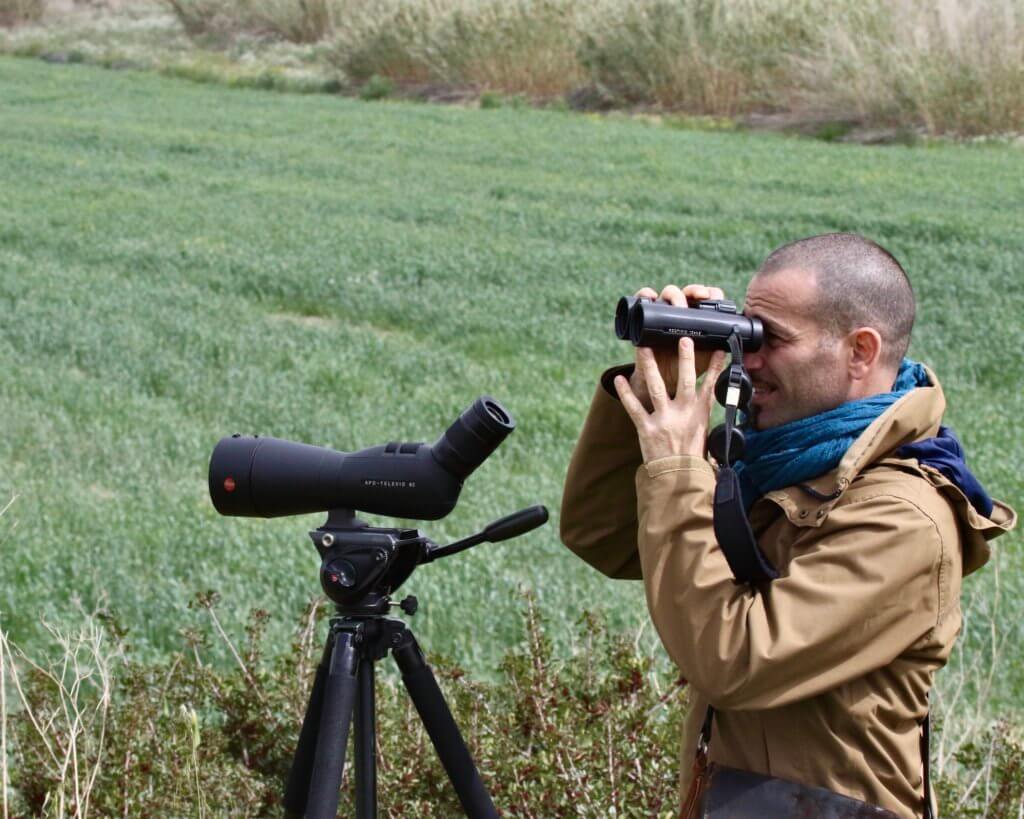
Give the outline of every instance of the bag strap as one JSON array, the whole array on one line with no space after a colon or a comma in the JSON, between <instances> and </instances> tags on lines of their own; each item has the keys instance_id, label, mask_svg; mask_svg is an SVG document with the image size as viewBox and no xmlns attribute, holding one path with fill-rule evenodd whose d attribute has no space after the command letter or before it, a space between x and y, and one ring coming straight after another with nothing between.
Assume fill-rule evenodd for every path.
<instances>
[{"instance_id":1,"label":"bag strap","mask_svg":"<svg viewBox=\"0 0 1024 819\"><path fill-rule=\"evenodd\" d=\"M934 819L932 807L930 776L930 710L926 715L922 724L920 747L923 764L924 819Z\"/></svg>"}]
</instances>

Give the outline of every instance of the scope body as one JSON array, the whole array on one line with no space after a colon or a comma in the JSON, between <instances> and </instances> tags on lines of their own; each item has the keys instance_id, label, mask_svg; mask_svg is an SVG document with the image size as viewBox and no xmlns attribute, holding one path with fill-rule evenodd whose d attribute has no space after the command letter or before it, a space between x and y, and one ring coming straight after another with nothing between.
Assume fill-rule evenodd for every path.
<instances>
[{"instance_id":1,"label":"scope body","mask_svg":"<svg viewBox=\"0 0 1024 819\"><path fill-rule=\"evenodd\" d=\"M456 503L462 484L456 476L441 468L433 456L430 447L422 443L399 443L377 446L350 453L274 438L250 436L232 436L221 441L215 450L210 477L211 495L218 512L225 515L275 517L323 511L342 506L372 513L427 520L443 517Z\"/></svg>"},{"instance_id":2,"label":"scope body","mask_svg":"<svg viewBox=\"0 0 1024 819\"><path fill-rule=\"evenodd\" d=\"M679 307L663 302L633 297L622 297L617 306L615 324L616 334L620 339L629 340L636 346L646 347L675 345L682 336L692 337L696 350L729 350L728 339L734 333L738 334L744 350L751 351L759 349L763 342L763 326L760 320L737 313L735 303L730 301L708 300L700 302L696 307Z\"/></svg>"},{"instance_id":3,"label":"scope body","mask_svg":"<svg viewBox=\"0 0 1024 819\"><path fill-rule=\"evenodd\" d=\"M402 518L430 520L442 518L455 507L463 482L515 428L515 422L504 406L486 395L478 399L431 445L415 442L394 442L349 453L270 437L234 435L220 439L211 456L208 481L211 498L219 514L234 516L276 517L340 509L350 509Z\"/></svg>"}]
</instances>

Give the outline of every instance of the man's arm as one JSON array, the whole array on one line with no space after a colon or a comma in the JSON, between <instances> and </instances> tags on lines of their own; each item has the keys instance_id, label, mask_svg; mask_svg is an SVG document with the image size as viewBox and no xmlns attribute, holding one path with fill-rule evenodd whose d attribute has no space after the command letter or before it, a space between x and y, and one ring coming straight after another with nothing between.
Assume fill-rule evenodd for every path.
<instances>
[{"instance_id":1,"label":"man's arm","mask_svg":"<svg viewBox=\"0 0 1024 819\"><path fill-rule=\"evenodd\" d=\"M643 460L635 426L619 401L613 378L623 374L632 385L639 402L650 407L645 381L636 373L634 364L611 368L603 374L571 459L563 493L560 530L562 540L571 550L605 574L617 578L640 579L640 563L637 553L635 473ZM682 307L707 299L725 299L721 289L700 284L690 284L683 288L668 284L659 294L647 286L636 292L637 297L656 299ZM664 380L673 391L677 378L677 356L676 351L660 349L652 353ZM702 351L695 356L696 371L702 374L708 367L712 355Z\"/></svg>"},{"instance_id":2,"label":"man's arm","mask_svg":"<svg viewBox=\"0 0 1024 819\"><path fill-rule=\"evenodd\" d=\"M635 475L642 460L635 427L619 402L604 384L617 374L629 374L633 365L608 370L598 385L582 430L571 457L563 493L560 520L560 538L571 550L605 574L617 578L640 579L640 563L637 551L637 512Z\"/></svg>"},{"instance_id":3,"label":"man's arm","mask_svg":"<svg viewBox=\"0 0 1024 819\"><path fill-rule=\"evenodd\" d=\"M663 643L685 677L717 707L734 710L773 708L810 697L884 666L936 626L938 615L938 566L943 546L940 529L922 503L878 491L834 508L820 527L807 527L796 543L797 555L789 564L786 575L758 589L735 582L712 529L713 471L703 459L683 455L653 460L637 473L640 554L649 609Z\"/></svg>"}]
</instances>

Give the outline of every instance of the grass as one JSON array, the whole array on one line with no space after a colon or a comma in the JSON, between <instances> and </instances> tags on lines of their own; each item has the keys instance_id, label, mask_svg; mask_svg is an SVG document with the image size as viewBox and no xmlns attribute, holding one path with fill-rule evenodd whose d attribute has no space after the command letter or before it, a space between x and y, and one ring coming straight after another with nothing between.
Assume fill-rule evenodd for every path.
<instances>
[{"instance_id":1,"label":"grass","mask_svg":"<svg viewBox=\"0 0 1024 819\"><path fill-rule=\"evenodd\" d=\"M601 605L616 629L638 629L648 618L639 584L609 582L577 562L556 540L563 473L599 372L630 355L610 330L615 300L642 285L707 280L739 298L750 273L770 249L793 237L829 230L858 230L885 244L907 265L921 304L912 355L934 367L947 390L949 422L964 439L971 465L996 496L1021 506L1024 443L1014 419L1021 415L1024 230L1018 215L1024 192L1024 154L1006 147L871 148L829 145L766 135L685 131L529 109L473 110L224 89L141 74L0 58L0 312L1 497L20 496L1 520L0 616L12 639L30 647L43 636L38 617L64 622L105 600L120 613L141 656L161 657L195 617L186 604L197 590L219 590L226 627L237 630L252 606L271 611L270 637L285 640L290 622L317 587L317 558L305 534L322 516L266 521L217 517L205 486L208 456L220 435L252 431L349 450L393 440L433 440L478 394L491 393L509 406L520 427L470 479L452 516L422 527L439 542L451 541L516 508L542 501L555 513L550 525L518 541L484 547L419 570L403 589L422 602L414 624L423 644L485 675L515 638L518 587L533 588L557 649L565 652L579 610ZM965 582L969 611L964 646L942 685L955 686L957 669L998 668L984 709L1015 707L1024 693L1020 534L998 540L1002 603L996 609L992 568ZM996 667L989 630L993 617L1005 643Z\"/></svg>"}]
</instances>

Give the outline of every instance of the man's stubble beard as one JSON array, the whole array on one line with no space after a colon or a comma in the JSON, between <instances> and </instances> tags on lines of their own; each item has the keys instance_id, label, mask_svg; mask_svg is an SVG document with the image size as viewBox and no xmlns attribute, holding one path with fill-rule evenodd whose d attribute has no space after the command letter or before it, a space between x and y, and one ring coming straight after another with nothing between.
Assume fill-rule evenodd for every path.
<instances>
[{"instance_id":1,"label":"man's stubble beard","mask_svg":"<svg viewBox=\"0 0 1024 819\"><path fill-rule=\"evenodd\" d=\"M843 381L834 356L835 346L821 345L821 360L809 368L807 377L798 384L786 385L787 399L791 393L799 398L790 398L782 407L782 419L768 428L774 428L833 409L846 402L848 385ZM751 403L748 415L755 430L762 431L759 408Z\"/></svg>"}]
</instances>

